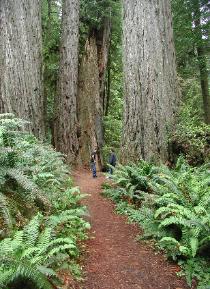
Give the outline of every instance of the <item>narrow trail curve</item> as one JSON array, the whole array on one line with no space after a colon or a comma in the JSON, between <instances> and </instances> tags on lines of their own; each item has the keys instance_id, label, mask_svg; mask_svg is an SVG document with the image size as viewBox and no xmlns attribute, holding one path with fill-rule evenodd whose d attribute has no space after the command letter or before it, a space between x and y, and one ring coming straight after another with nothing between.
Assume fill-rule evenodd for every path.
<instances>
[{"instance_id":1,"label":"narrow trail curve","mask_svg":"<svg viewBox=\"0 0 210 289\"><path fill-rule=\"evenodd\" d=\"M89 220L92 227L90 234L90 238L86 243L87 254L84 265L85 281L81 284L79 284L79 288L84 289L185 289L189 288L184 280L178 278L176 274L178 267L166 261L165 257L155 253L152 248L146 245L142 242L135 241L135 237L141 232L136 225L127 224L125 217L117 215L114 211L114 206L112 202L104 198L100 195L101 189L101 185L104 181L104 177L100 174L97 179L92 179L90 171L81 171L73 173L75 184L80 187L81 192L91 194L86 198L84 202L88 207L90 214Z\"/></svg>"}]
</instances>

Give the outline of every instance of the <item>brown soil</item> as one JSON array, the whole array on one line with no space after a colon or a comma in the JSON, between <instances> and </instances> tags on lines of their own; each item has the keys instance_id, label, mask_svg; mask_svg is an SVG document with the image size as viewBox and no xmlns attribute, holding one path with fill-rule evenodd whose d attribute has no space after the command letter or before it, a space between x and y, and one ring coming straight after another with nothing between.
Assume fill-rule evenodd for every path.
<instances>
[{"instance_id":1,"label":"brown soil","mask_svg":"<svg viewBox=\"0 0 210 289\"><path fill-rule=\"evenodd\" d=\"M114 210L114 204L100 195L101 189L101 185L105 179L103 175L99 175L97 179L93 179L90 171L81 171L74 174L75 184L80 187L81 191L90 195L83 201L88 207L90 214L89 218L92 228L90 234L90 238L86 243L87 256L85 256L84 266L85 280L78 287L82 289L185 289L189 288L184 280L177 277L176 272L180 270L177 265L169 263L164 256L154 251L151 246L147 245L143 242L139 242L135 241L136 236L140 233L140 229L135 225L128 224L125 217L117 215Z\"/></svg>"}]
</instances>

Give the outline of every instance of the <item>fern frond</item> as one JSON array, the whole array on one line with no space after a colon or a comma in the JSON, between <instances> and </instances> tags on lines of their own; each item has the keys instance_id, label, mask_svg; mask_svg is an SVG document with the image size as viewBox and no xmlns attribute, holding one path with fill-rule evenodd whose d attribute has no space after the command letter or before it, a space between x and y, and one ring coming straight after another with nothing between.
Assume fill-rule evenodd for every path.
<instances>
[{"instance_id":1,"label":"fern frond","mask_svg":"<svg viewBox=\"0 0 210 289\"><path fill-rule=\"evenodd\" d=\"M164 215L164 217L165 217L169 215L176 216L185 217L186 220L195 220L197 219L193 211L183 206L176 204L170 203L172 204L168 204L167 207L162 207L157 210L155 214L155 218L159 217L160 215Z\"/></svg>"},{"instance_id":2,"label":"fern frond","mask_svg":"<svg viewBox=\"0 0 210 289\"><path fill-rule=\"evenodd\" d=\"M164 244L162 243L167 243L171 245L176 246L178 249L180 247L180 243L174 238L170 237L164 237L158 242L160 243Z\"/></svg>"},{"instance_id":3,"label":"fern frond","mask_svg":"<svg viewBox=\"0 0 210 289\"><path fill-rule=\"evenodd\" d=\"M173 203L179 203L180 201L180 196L176 194L172 193L165 193L163 196L159 197L156 199L156 203L160 205L165 205Z\"/></svg>"},{"instance_id":4,"label":"fern frond","mask_svg":"<svg viewBox=\"0 0 210 289\"><path fill-rule=\"evenodd\" d=\"M46 276L51 277L57 277L57 276L56 272L52 269L45 266L44 266L38 265L40 266L37 266L38 271L39 271Z\"/></svg>"},{"instance_id":5,"label":"fern frond","mask_svg":"<svg viewBox=\"0 0 210 289\"><path fill-rule=\"evenodd\" d=\"M194 237L191 237L190 240L190 244L191 250L192 254L191 252L192 257L195 257L197 253L197 251L199 247L199 243L198 238Z\"/></svg>"},{"instance_id":6,"label":"fern frond","mask_svg":"<svg viewBox=\"0 0 210 289\"><path fill-rule=\"evenodd\" d=\"M22 188L26 190L35 193L29 196L34 199L35 198L34 194L36 195L38 191L38 187L36 186L34 182L33 182L25 175L24 174L21 170L13 168L11 168L7 170L7 175L8 175L12 178L17 181L18 184L22 186Z\"/></svg>"},{"instance_id":7,"label":"fern frond","mask_svg":"<svg viewBox=\"0 0 210 289\"><path fill-rule=\"evenodd\" d=\"M13 226L13 222L10 212L6 197L1 193L0 194L0 213L3 218L4 224L6 224L6 226L7 226L9 230L11 230Z\"/></svg>"},{"instance_id":8,"label":"fern frond","mask_svg":"<svg viewBox=\"0 0 210 289\"><path fill-rule=\"evenodd\" d=\"M63 244L65 245L60 245L56 247L51 250L50 251L47 255L47 259L48 259L57 254L61 252L65 252L67 250L69 250L67 251L71 253L70 254L74 256L76 255L75 252L76 254L75 247L76 249L75 245L71 244Z\"/></svg>"},{"instance_id":9,"label":"fern frond","mask_svg":"<svg viewBox=\"0 0 210 289\"><path fill-rule=\"evenodd\" d=\"M1 275L0 280L0 288L8 288L8 286L13 284L13 283L21 278L23 279L32 281L37 288L44 289L52 289L52 286L45 275L34 266L34 267L29 263L25 263L23 264L16 264L16 266L13 266L13 268L9 270L5 270Z\"/></svg>"},{"instance_id":10,"label":"fern frond","mask_svg":"<svg viewBox=\"0 0 210 289\"><path fill-rule=\"evenodd\" d=\"M47 246L51 240L52 239L53 229L52 227L47 227L40 233L37 243L37 247L40 248L47 247Z\"/></svg>"},{"instance_id":11,"label":"fern frond","mask_svg":"<svg viewBox=\"0 0 210 289\"><path fill-rule=\"evenodd\" d=\"M78 209L74 209L66 210L62 212L58 215L54 215L50 216L47 222L48 226L51 226L49 227L54 228L61 224L66 224L64 223L70 222L77 219L85 214L84 209L80 208L76 208Z\"/></svg>"},{"instance_id":12,"label":"fern frond","mask_svg":"<svg viewBox=\"0 0 210 289\"><path fill-rule=\"evenodd\" d=\"M35 255L40 253L40 248L34 247L30 247L25 250L24 251L21 256L21 260L24 259L29 259L33 257Z\"/></svg>"},{"instance_id":13,"label":"fern frond","mask_svg":"<svg viewBox=\"0 0 210 289\"><path fill-rule=\"evenodd\" d=\"M39 237L39 234L40 222L43 217L41 214L37 214L24 228L24 240L27 246L31 246L30 247L35 245Z\"/></svg>"},{"instance_id":14,"label":"fern frond","mask_svg":"<svg viewBox=\"0 0 210 289\"><path fill-rule=\"evenodd\" d=\"M183 218L179 217L172 217L174 216L166 218L160 223L159 228L165 227L173 224L177 225L181 225L182 226L191 228L191 224Z\"/></svg>"}]
</instances>

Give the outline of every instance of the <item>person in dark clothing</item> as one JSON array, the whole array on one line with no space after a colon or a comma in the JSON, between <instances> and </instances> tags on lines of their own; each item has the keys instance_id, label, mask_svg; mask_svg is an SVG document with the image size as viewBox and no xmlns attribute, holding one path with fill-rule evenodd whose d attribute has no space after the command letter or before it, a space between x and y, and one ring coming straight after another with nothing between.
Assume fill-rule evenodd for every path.
<instances>
[{"instance_id":1,"label":"person in dark clothing","mask_svg":"<svg viewBox=\"0 0 210 289\"><path fill-rule=\"evenodd\" d=\"M109 173L112 174L113 174L113 168L111 168L116 166L117 159L115 153L113 149L112 148L110 152L109 163L112 167L109 168Z\"/></svg>"},{"instance_id":2,"label":"person in dark clothing","mask_svg":"<svg viewBox=\"0 0 210 289\"><path fill-rule=\"evenodd\" d=\"M96 160L97 150L95 149L91 154L90 163L93 176L93 178L97 177L96 170Z\"/></svg>"}]
</instances>

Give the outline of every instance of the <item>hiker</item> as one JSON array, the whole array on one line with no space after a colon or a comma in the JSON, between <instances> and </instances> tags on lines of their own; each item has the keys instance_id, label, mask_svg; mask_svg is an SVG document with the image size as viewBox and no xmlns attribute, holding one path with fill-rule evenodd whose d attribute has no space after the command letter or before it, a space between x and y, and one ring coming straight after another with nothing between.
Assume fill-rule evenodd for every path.
<instances>
[{"instance_id":1,"label":"hiker","mask_svg":"<svg viewBox=\"0 0 210 289\"><path fill-rule=\"evenodd\" d=\"M93 149L95 150L91 153L90 163L93 176L93 178L96 178L97 177L96 170L96 161L97 149Z\"/></svg>"},{"instance_id":2,"label":"hiker","mask_svg":"<svg viewBox=\"0 0 210 289\"><path fill-rule=\"evenodd\" d=\"M115 153L113 149L111 149L110 152L109 163L112 167L109 168L109 172L112 176L113 172L113 168L111 168L116 166L116 163L117 159Z\"/></svg>"}]
</instances>

